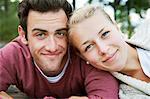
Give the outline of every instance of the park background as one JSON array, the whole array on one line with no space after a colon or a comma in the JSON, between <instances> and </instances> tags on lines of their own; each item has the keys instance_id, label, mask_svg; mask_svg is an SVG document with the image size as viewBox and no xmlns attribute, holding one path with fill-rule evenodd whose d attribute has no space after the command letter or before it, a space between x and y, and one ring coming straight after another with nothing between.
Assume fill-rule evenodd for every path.
<instances>
[{"instance_id":1,"label":"park background","mask_svg":"<svg viewBox=\"0 0 150 99\"><path fill-rule=\"evenodd\" d=\"M129 38L134 34L134 29L145 19L149 18L150 16L150 0L68 0L72 5L74 9L80 8L86 4L94 4L98 5L103 6L105 10L111 17L111 18L116 20L118 25L121 29L124 34ZM0 0L0 46L4 45L5 44L10 41L18 35L17 30L18 22L17 11L17 7L18 3L22 0Z\"/></svg>"}]
</instances>

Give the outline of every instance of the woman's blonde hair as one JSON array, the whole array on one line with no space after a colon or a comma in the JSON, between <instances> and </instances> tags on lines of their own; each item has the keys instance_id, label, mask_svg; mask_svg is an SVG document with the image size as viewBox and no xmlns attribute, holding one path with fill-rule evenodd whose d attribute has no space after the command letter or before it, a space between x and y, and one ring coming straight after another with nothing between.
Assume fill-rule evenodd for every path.
<instances>
[{"instance_id":1,"label":"woman's blonde hair","mask_svg":"<svg viewBox=\"0 0 150 99\"><path fill-rule=\"evenodd\" d=\"M74 24L75 25L85 20L86 19L87 19L95 14L97 13L95 12L99 12L102 13L105 17L106 15L106 17L113 25L115 23L110 17L100 6L92 5L87 5L74 11L71 17L70 16L69 25L68 38L70 43L73 43L71 42L71 38L70 33L71 35L74 28Z\"/></svg>"},{"instance_id":2,"label":"woman's blonde hair","mask_svg":"<svg viewBox=\"0 0 150 99\"><path fill-rule=\"evenodd\" d=\"M112 23L114 23L110 17L100 6L92 5L87 5L74 11L72 16L71 17L69 23L69 25L71 28L73 24L74 25L83 21L83 20L88 18L92 16L98 11L102 12L111 22Z\"/></svg>"}]
</instances>

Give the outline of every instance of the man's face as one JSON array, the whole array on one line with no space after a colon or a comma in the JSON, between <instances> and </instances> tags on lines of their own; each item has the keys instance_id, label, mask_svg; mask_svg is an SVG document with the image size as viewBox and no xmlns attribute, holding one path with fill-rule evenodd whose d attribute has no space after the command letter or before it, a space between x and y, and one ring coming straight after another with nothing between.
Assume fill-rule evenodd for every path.
<instances>
[{"instance_id":1,"label":"man's face","mask_svg":"<svg viewBox=\"0 0 150 99\"><path fill-rule=\"evenodd\" d=\"M57 11L59 12L52 12L40 13L36 11L32 11L32 9L29 13L27 21L27 30L28 44L29 48L34 60L37 65L46 75L50 76L57 75L62 69L67 59L67 39L66 35L67 31L67 17L64 11L62 10Z\"/></svg>"},{"instance_id":2,"label":"man's face","mask_svg":"<svg viewBox=\"0 0 150 99\"><path fill-rule=\"evenodd\" d=\"M127 55L128 51L127 49L127 45L123 39L120 31L108 18L101 13L97 13L93 16L87 19L86 19L79 23L73 26L72 31L70 35L72 42L77 48L80 52L83 57L91 64L97 68L108 71L119 71L124 68L125 64L127 60Z\"/></svg>"}]
</instances>

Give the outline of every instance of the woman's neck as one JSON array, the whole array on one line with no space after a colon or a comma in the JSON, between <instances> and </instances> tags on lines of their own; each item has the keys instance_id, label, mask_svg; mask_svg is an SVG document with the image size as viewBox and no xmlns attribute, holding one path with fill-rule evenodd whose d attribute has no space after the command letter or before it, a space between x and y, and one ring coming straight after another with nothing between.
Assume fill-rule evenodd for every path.
<instances>
[{"instance_id":1,"label":"woman's neck","mask_svg":"<svg viewBox=\"0 0 150 99\"><path fill-rule=\"evenodd\" d=\"M129 76L142 80L148 82L150 82L150 81L149 77L146 76L143 71L141 67L141 66L138 55L136 48L132 47L129 45L128 48L129 49L128 52L128 56L125 68L121 71L120 72Z\"/></svg>"}]
</instances>

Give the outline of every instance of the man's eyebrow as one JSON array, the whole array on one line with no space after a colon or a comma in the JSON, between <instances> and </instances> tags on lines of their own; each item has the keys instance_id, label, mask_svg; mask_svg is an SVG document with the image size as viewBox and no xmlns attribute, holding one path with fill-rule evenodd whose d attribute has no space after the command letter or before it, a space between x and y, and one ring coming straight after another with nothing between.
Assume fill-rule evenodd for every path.
<instances>
[{"instance_id":1,"label":"man's eyebrow","mask_svg":"<svg viewBox=\"0 0 150 99\"><path fill-rule=\"evenodd\" d=\"M68 28L61 28L56 30L57 31L65 30L68 31Z\"/></svg>"},{"instance_id":2,"label":"man's eyebrow","mask_svg":"<svg viewBox=\"0 0 150 99\"><path fill-rule=\"evenodd\" d=\"M38 28L34 28L32 31L32 32L37 31L47 32L47 30L45 30Z\"/></svg>"}]
</instances>

